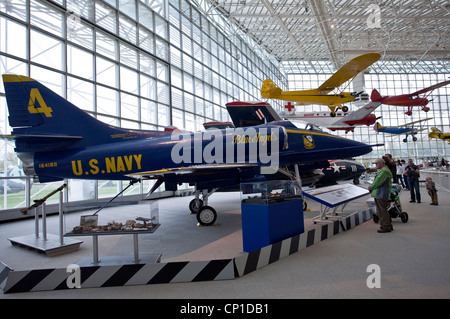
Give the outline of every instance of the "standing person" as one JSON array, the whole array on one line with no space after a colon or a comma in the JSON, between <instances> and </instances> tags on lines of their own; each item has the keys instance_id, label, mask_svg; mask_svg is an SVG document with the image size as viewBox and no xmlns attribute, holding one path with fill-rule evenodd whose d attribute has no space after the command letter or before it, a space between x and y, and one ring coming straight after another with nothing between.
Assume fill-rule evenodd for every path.
<instances>
[{"instance_id":1,"label":"standing person","mask_svg":"<svg viewBox=\"0 0 450 319\"><path fill-rule=\"evenodd\" d=\"M401 162L402 169L402 173L405 184L405 189L408 190L409 190L409 183L407 175L405 175L405 172L407 164L406 164L405 160L402 159L400 162Z\"/></svg>"},{"instance_id":2,"label":"standing person","mask_svg":"<svg viewBox=\"0 0 450 319\"><path fill-rule=\"evenodd\" d=\"M392 174L382 158L377 158L374 163L378 171L376 176L372 184L368 188L371 193L371 195L374 199L378 216L380 221L380 229L377 231L380 233L384 233L393 231L391 220L388 210L387 210L389 202L388 201L390 197L391 192L392 178Z\"/></svg>"},{"instance_id":3,"label":"standing person","mask_svg":"<svg viewBox=\"0 0 450 319\"><path fill-rule=\"evenodd\" d=\"M393 179L393 183L398 183L398 181L396 175L396 166L391 154L387 153L382 157L385 161L386 165L391 172Z\"/></svg>"},{"instance_id":4,"label":"standing person","mask_svg":"<svg viewBox=\"0 0 450 319\"><path fill-rule=\"evenodd\" d=\"M403 173L402 165L401 164L400 160L398 160L394 163L396 163L396 172L397 182L400 181L403 189L405 186L402 175Z\"/></svg>"},{"instance_id":5,"label":"standing person","mask_svg":"<svg viewBox=\"0 0 450 319\"><path fill-rule=\"evenodd\" d=\"M432 202L430 205L438 205L438 201L437 190L435 186L435 183L433 182L431 177L427 177L426 180L426 187L427 191L431 198Z\"/></svg>"},{"instance_id":6,"label":"standing person","mask_svg":"<svg viewBox=\"0 0 450 319\"><path fill-rule=\"evenodd\" d=\"M411 202L416 202L416 198L417 199L417 203L421 203L421 196L419 186L419 180L420 174L419 167L414 164L412 160L413 159L408 159L408 165L406 166L405 173L403 173L407 175L408 179L411 197L410 203Z\"/></svg>"}]
</instances>

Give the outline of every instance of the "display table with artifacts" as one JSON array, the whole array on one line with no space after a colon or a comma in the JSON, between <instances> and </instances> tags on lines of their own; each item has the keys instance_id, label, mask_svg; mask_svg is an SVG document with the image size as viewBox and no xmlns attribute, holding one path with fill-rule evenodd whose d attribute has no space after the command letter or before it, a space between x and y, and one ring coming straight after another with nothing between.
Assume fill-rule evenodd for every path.
<instances>
[{"instance_id":1,"label":"display table with artifacts","mask_svg":"<svg viewBox=\"0 0 450 319\"><path fill-rule=\"evenodd\" d=\"M278 180L274 181L270 181L250 183L241 183L241 190L242 231L243 241L243 251L250 252L299 234L304 232L303 203L301 196L301 190L298 186L295 181L283 180Z\"/></svg>"},{"instance_id":2,"label":"display table with artifacts","mask_svg":"<svg viewBox=\"0 0 450 319\"><path fill-rule=\"evenodd\" d=\"M99 265L116 265L127 264L150 263L156 263L160 262L161 254L152 254L139 256L139 251L138 236L141 234L147 234L154 233L160 225L158 221L158 210L155 206L155 200L150 205L150 218L138 217L133 220L127 220L123 223L114 221L109 222L105 225L98 225L98 215L89 215L81 216L80 221L80 225L75 226L72 231L65 234L64 237L89 236L93 236L93 258L86 257L79 260L76 264L80 266ZM133 246L134 254L133 259L129 256L102 256L101 260L99 259L98 240L98 236L110 236L112 235L133 235Z\"/></svg>"},{"instance_id":3,"label":"display table with artifacts","mask_svg":"<svg viewBox=\"0 0 450 319\"><path fill-rule=\"evenodd\" d=\"M314 223L322 222L323 223L333 223L333 221L327 219L332 218L341 219L345 216L340 216L347 204L356 199L364 196L370 193L367 189L350 183L345 183L318 188L314 188L303 190L303 194L307 197L320 203L321 205L321 214L313 218ZM336 212L340 208L341 213Z\"/></svg>"}]
</instances>

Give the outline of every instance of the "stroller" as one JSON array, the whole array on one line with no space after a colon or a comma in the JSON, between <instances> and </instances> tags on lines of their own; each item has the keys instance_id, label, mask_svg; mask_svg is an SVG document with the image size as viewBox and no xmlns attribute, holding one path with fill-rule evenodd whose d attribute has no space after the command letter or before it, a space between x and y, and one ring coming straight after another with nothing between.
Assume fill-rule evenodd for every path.
<instances>
[{"instance_id":1,"label":"stroller","mask_svg":"<svg viewBox=\"0 0 450 319\"><path fill-rule=\"evenodd\" d=\"M407 213L402 211L402 209L398 194L400 193L401 189L401 185L392 185L390 197L389 202L388 211L390 215L391 218L395 218L400 217L400 218L403 223L407 223L409 218ZM380 222L379 221L379 217L375 212L373 215L373 221L376 223Z\"/></svg>"}]
</instances>

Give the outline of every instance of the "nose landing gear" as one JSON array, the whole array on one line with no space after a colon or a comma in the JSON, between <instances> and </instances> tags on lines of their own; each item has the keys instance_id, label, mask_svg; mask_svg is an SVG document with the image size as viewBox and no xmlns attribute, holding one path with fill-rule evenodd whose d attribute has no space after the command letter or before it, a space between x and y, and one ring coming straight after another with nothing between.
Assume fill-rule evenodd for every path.
<instances>
[{"instance_id":1,"label":"nose landing gear","mask_svg":"<svg viewBox=\"0 0 450 319\"><path fill-rule=\"evenodd\" d=\"M195 189L195 198L189 202L189 208L192 213L196 215L199 225L204 226L209 226L213 225L216 221L217 217L217 213L214 208L208 205L208 200L209 196L213 194L218 188L215 188L210 191L206 189L200 191ZM199 199L200 195L202 195L202 199Z\"/></svg>"}]
</instances>

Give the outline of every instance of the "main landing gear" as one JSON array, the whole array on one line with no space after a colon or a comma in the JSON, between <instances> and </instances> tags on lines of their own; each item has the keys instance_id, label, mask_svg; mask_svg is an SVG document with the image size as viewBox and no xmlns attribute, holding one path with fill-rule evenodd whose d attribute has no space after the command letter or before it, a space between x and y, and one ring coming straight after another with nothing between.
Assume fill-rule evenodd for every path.
<instances>
[{"instance_id":1,"label":"main landing gear","mask_svg":"<svg viewBox=\"0 0 450 319\"><path fill-rule=\"evenodd\" d=\"M415 142L418 140L416 139L418 138L414 137L411 139ZM408 143L406 142L408 141L406 137L404 140L403 138L403 142L406 143Z\"/></svg>"},{"instance_id":2,"label":"main landing gear","mask_svg":"<svg viewBox=\"0 0 450 319\"><path fill-rule=\"evenodd\" d=\"M213 194L217 189L216 187L210 191L205 189L200 191L195 189L195 198L189 202L189 208L192 213L196 215L198 223L202 226L210 226L214 224L217 218L217 213L214 208L208 205L208 200L209 196ZM200 195L202 195L202 199L200 199Z\"/></svg>"},{"instance_id":3,"label":"main landing gear","mask_svg":"<svg viewBox=\"0 0 450 319\"><path fill-rule=\"evenodd\" d=\"M349 111L349 108L346 106L336 106L332 107L334 106L329 106L329 107L331 111L330 115L331 117L335 117L336 115L336 108L339 109L343 109L341 110L345 113Z\"/></svg>"},{"instance_id":4,"label":"main landing gear","mask_svg":"<svg viewBox=\"0 0 450 319\"><path fill-rule=\"evenodd\" d=\"M404 113L407 114L405 115L412 116L412 106L408 106L408 111ZM430 111L430 108L425 106L423 106L422 109L422 111L426 112Z\"/></svg>"}]
</instances>

